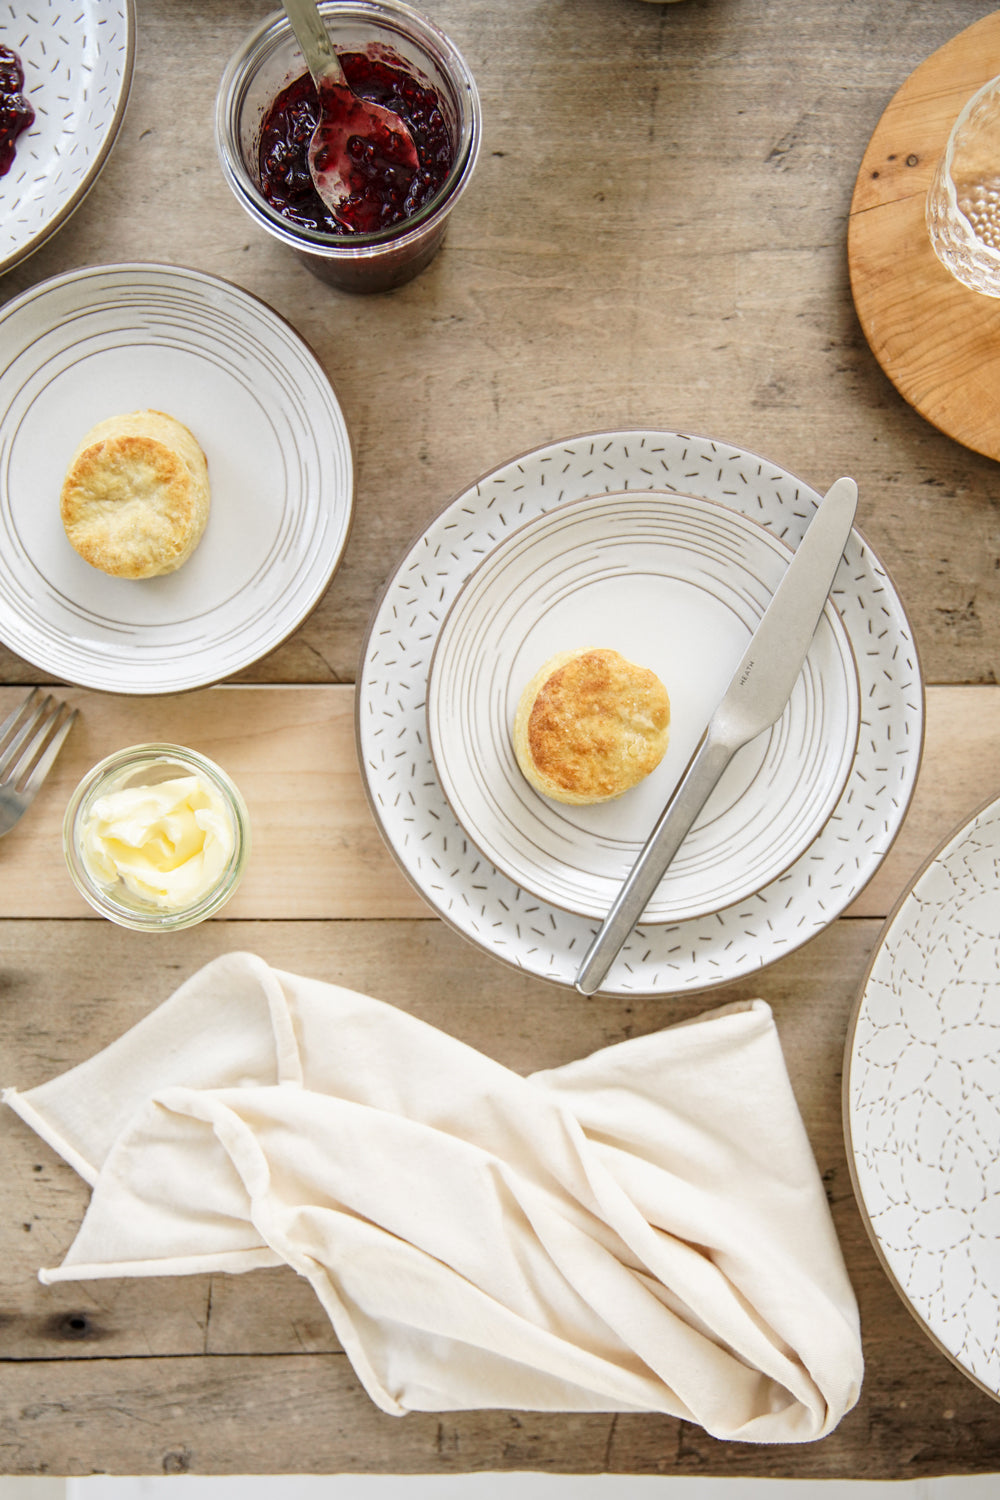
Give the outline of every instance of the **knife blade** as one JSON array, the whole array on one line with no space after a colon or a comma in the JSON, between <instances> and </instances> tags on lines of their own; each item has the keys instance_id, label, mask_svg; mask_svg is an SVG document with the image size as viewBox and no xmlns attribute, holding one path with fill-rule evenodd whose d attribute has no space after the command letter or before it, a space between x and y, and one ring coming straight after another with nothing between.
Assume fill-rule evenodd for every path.
<instances>
[{"instance_id":1,"label":"knife blade","mask_svg":"<svg viewBox=\"0 0 1000 1500\"><path fill-rule=\"evenodd\" d=\"M584 957L574 985L584 996L596 993L697 816L736 751L772 725L782 713L802 667L852 529L859 494L854 480L844 477L834 482L821 502L761 618L742 657L685 770Z\"/></svg>"}]
</instances>

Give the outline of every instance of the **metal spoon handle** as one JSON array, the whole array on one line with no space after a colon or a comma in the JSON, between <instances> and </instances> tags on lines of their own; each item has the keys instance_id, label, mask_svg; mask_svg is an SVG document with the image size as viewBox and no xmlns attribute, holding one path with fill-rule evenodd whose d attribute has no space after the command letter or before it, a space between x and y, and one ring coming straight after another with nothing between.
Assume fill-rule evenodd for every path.
<instances>
[{"instance_id":1,"label":"metal spoon handle","mask_svg":"<svg viewBox=\"0 0 1000 1500\"><path fill-rule=\"evenodd\" d=\"M334 49L322 17L314 0L283 0L284 9L311 75L318 88L323 76L347 84L339 58Z\"/></svg>"}]
</instances>

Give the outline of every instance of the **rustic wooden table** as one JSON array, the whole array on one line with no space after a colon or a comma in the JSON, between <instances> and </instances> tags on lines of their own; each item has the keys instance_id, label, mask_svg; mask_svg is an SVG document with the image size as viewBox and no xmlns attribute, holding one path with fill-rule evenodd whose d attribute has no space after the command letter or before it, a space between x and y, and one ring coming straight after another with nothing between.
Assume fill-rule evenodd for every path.
<instances>
[{"instance_id":1,"label":"rustic wooden table","mask_svg":"<svg viewBox=\"0 0 1000 1500\"><path fill-rule=\"evenodd\" d=\"M268 8L261 0L138 0L136 69L125 125L99 182L68 226L0 283L4 300L58 272L105 262L155 259L229 278L274 306L318 352L342 404L357 456L357 512L347 556L317 610L278 650L225 684L177 698L139 699L68 689L82 719L32 814L0 846L0 1027L3 1080L27 1088L93 1053L150 1010L203 961L234 948L389 999L522 1071L555 1064L729 1000L760 995L773 1007L860 1303L868 1373L859 1405L824 1442L778 1449L719 1443L687 1424L657 1416L558 1416L508 1412L387 1418L364 1395L309 1289L291 1271L41 1287L36 1270L62 1258L87 1203L86 1185L8 1111L1 1113L0 1469L11 1474L537 1470L648 1474L887 1478L1000 1471L1000 1410L926 1338L880 1270L852 1195L841 1122L841 1063L850 1010L887 913L937 843L1000 786L1000 505L996 465L936 431L905 404L870 353L852 307L845 244L854 181L869 138L892 95L920 61L987 11L979 0L689 0L667 7L634 0L429 0L426 9L463 49L481 88L486 126L481 162L437 261L409 287L364 300L331 291L250 226L221 178L211 134L214 93L225 59ZM907 821L877 876L843 916L808 944L750 978L679 998L592 1000L516 972L454 933L408 884L384 846L365 801L353 740L353 684L369 613L402 551L453 494L513 455L573 434L633 426L697 432L762 454L820 489L843 471L860 482L859 526L894 579L913 624L928 690L925 758ZM249 800L256 841L248 877L223 918L166 939L123 932L89 914L62 870L60 822L69 791L87 765L118 746L161 736L199 747L229 767ZM45 675L0 647L0 714Z\"/></svg>"}]
</instances>

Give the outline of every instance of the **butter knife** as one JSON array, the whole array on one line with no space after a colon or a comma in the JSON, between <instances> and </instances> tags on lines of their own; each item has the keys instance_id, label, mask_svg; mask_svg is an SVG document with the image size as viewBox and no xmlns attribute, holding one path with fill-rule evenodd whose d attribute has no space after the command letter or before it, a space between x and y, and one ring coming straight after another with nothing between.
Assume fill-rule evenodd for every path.
<instances>
[{"instance_id":1,"label":"butter knife","mask_svg":"<svg viewBox=\"0 0 1000 1500\"><path fill-rule=\"evenodd\" d=\"M692 825L735 752L773 724L782 713L802 667L852 529L858 495L856 483L847 477L838 479L823 498L759 622L725 692L687 766L580 965L575 986L584 996L596 993Z\"/></svg>"}]
</instances>

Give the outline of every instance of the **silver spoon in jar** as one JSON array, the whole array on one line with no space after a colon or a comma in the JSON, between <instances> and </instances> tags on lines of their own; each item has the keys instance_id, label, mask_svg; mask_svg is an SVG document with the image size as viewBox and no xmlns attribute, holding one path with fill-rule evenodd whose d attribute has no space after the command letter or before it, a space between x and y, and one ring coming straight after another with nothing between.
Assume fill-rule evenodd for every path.
<instances>
[{"instance_id":1,"label":"silver spoon in jar","mask_svg":"<svg viewBox=\"0 0 1000 1500\"><path fill-rule=\"evenodd\" d=\"M351 89L315 0L283 0L284 8L319 95L320 116L307 150L308 166L317 193L334 218L346 228L366 230L380 227L377 222L365 223L363 210L350 221L344 217L343 206L351 197L363 192L368 182L347 146L353 137L366 144L369 154L375 156L379 167L386 173L410 172L411 181L419 166L418 155L411 133L399 115L375 103L359 98Z\"/></svg>"}]
</instances>

